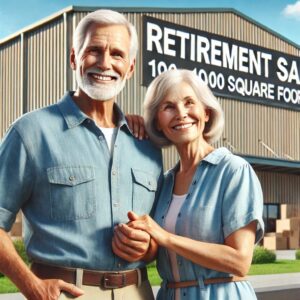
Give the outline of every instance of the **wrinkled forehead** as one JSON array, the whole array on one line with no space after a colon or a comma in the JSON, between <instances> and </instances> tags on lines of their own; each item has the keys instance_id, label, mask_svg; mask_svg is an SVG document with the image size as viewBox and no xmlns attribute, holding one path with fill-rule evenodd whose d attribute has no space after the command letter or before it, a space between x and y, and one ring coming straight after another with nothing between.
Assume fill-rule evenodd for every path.
<instances>
[{"instance_id":1,"label":"wrinkled forehead","mask_svg":"<svg viewBox=\"0 0 300 300\"><path fill-rule=\"evenodd\" d=\"M166 87L165 91L162 95L160 103L169 102L177 102L182 101L188 98L191 98L195 100L199 100L195 90L193 88L189 83L185 81L180 81L182 82L175 82L171 85L167 87Z\"/></svg>"},{"instance_id":2,"label":"wrinkled forehead","mask_svg":"<svg viewBox=\"0 0 300 300\"><path fill-rule=\"evenodd\" d=\"M83 46L82 48L86 48L88 46L92 45L97 46L97 45L101 46L105 45L114 46L118 46L123 48L123 50L129 50L130 44L130 36L127 27L124 25L109 25L91 24L87 30Z\"/></svg>"}]
</instances>

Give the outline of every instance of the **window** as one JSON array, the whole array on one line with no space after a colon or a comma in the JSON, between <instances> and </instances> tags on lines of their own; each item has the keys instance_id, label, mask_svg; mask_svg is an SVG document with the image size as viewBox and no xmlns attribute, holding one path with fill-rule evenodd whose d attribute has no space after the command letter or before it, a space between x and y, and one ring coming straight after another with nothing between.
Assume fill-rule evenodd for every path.
<instances>
[{"instance_id":1,"label":"window","mask_svg":"<svg viewBox=\"0 0 300 300\"><path fill-rule=\"evenodd\" d=\"M264 204L263 218L265 223L265 232L276 232L276 220L280 218L280 204Z\"/></svg>"}]
</instances>

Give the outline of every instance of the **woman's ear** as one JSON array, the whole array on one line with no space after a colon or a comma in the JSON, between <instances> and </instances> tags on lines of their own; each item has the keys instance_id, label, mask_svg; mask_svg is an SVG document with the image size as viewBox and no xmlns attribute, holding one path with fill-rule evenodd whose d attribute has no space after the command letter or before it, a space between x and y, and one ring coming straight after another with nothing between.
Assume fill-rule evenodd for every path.
<instances>
[{"instance_id":1,"label":"woman's ear","mask_svg":"<svg viewBox=\"0 0 300 300\"><path fill-rule=\"evenodd\" d=\"M211 112L211 110L207 108L206 110L205 108L205 122L208 122L210 118Z\"/></svg>"},{"instance_id":2,"label":"woman's ear","mask_svg":"<svg viewBox=\"0 0 300 300\"><path fill-rule=\"evenodd\" d=\"M157 118L155 118L156 128L158 131L162 131L161 127Z\"/></svg>"}]
</instances>

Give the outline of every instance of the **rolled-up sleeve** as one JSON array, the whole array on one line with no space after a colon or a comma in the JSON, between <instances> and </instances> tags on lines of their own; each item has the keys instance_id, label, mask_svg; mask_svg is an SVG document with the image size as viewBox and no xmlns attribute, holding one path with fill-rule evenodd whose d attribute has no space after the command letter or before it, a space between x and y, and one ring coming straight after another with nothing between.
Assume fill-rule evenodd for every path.
<instances>
[{"instance_id":1,"label":"rolled-up sleeve","mask_svg":"<svg viewBox=\"0 0 300 300\"><path fill-rule=\"evenodd\" d=\"M255 242L258 243L263 236L264 229L264 225L262 217L263 215L263 196L260 183L254 171L250 165L246 162L235 170L230 179L225 191L222 205L223 227L224 236L226 237L235 231L245 226L255 220L257 221L256 237Z\"/></svg>"},{"instance_id":2,"label":"rolled-up sleeve","mask_svg":"<svg viewBox=\"0 0 300 300\"><path fill-rule=\"evenodd\" d=\"M7 231L10 230L15 220L17 214L29 197L32 188L33 180L33 170L32 161L24 144L21 137L15 128L11 127L7 134L0 145L0 227Z\"/></svg>"}]
</instances>

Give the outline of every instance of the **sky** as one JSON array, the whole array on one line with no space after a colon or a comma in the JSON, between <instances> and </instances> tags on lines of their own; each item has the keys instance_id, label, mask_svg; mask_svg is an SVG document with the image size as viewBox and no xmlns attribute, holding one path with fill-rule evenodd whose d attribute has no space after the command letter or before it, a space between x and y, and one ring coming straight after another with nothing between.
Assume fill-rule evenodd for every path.
<instances>
[{"instance_id":1,"label":"sky","mask_svg":"<svg viewBox=\"0 0 300 300\"><path fill-rule=\"evenodd\" d=\"M206 0L121 0L108 1L98 0L5 0L0 0L0 41L12 34L71 5L79 6L106 7L141 7L188 8L233 8L283 36L300 47L300 0Z\"/></svg>"}]
</instances>

